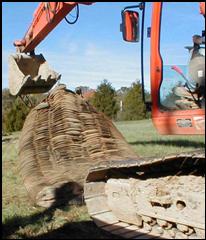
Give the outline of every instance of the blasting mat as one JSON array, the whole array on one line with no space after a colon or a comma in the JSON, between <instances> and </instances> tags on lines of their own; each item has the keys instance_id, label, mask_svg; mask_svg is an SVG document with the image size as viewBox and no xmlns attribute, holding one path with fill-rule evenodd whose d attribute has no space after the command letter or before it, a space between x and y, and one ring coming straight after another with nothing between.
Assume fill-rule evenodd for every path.
<instances>
[{"instance_id":1,"label":"blasting mat","mask_svg":"<svg viewBox=\"0 0 206 240\"><path fill-rule=\"evenodd\" d=\"M129 159L138 160L138 157L126 142L121 134L110 120L103 114L98 112L87 102L80 96L66 89L65 86L59 86L52 91L45 100L44 100L29 113L24 124L19 143L19 170L29 195L35 204L45 207L50 207L54 205L63 203L81 195L83 191L83 184L90 168L95 165L102 162L120 161Z\"/></svg>"}]
</instances>

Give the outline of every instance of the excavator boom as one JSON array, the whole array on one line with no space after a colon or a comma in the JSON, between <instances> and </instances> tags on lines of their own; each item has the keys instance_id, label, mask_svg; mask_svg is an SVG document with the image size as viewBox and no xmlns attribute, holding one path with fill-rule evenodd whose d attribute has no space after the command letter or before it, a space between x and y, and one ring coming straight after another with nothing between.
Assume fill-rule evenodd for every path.
<instances>
[{"instance_id":1,"label":"excavator boom","mask_svg":"<svg viewBox=\"0 0 206 240\"><path fill-rule=\"evenodd\" d=\"M69 13L76 7L80 4L88 5L93 3L89 2L41 2L34 13L34 16L32 22L23 39L14 42L14 46L16 47L17 53L9 56L9 85L10 93L16 96L24 94L37 93L41 93L48 92L59 79L60 79L61 75L52 70L45 59L42 54L38 55L35 55L34 51L37 46L65 17Z\"/></svg>"},{"instance_id":2,"label":"excavator boom","mask_svg":"<svg viewBox=\"0 0 206 240\"><path fill-rule=\"evenodd\" d=\"M37 46L66 16L79 4L83 4L88 5L93 3L91 2L41 2L34 13L33 19L31 24L24 37L22 40L18 40L14 42L14 46L16 46L18 50L18 51L26 53L34 51L34 50Z\"/></svg>"}]
</instances>

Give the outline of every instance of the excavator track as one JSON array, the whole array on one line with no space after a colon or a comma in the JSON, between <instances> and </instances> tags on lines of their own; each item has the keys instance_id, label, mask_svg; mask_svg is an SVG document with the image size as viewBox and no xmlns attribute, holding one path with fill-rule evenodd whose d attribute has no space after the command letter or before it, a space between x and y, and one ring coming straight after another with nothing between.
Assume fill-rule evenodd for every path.
<instances>
[{"instance_id":1,"label":"excavator track","mask_svg":"<svg viewBox=\"0 0 206 240\"><path fill-rule=\"evenodd\" d=\"M159 238L170 239L205 239L205 186L204 169L205 155L203 151L199 150L194 152L183 153L176 155L170 155L163 158L153 158L134 160L105 162L100 164L92 169L87 177L84 189L84 195L89 214L97 225L104 230L124 238L145 239Z\"/></svg>"}]
</instances>

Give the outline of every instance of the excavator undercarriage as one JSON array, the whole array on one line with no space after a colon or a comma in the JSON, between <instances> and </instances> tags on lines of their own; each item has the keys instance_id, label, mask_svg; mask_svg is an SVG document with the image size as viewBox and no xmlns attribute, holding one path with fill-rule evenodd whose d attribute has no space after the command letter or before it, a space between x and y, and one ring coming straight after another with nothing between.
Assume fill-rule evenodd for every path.
<instances>
[{"instance_id":1,"label":"excavator undercarriage","mask_svg":"<svg viewBox=\"0 0 206 240\"><path fill-rule=\"evenodd\" d=\"M91 216L97 225L103 229L117 235L127 238L154 238L152 237L181 239L190 238L205 238L205 201L204 203L205 189L204 167L205 156L202 150L193 152L167 156L163 158L156 158L122 161L113 161L109 163L104 163L91 169L86 181L84 194L88 210Z\"/></svg>"},{"instance_id":2,"label":"excavator undercarriage","mask_svg":"<svg viewBox=\"0 0 206 240\"><path fill-rule=\"evenodd\" d=\"M25 185L30 197L35 204L48 208L60 204L66 203L84 198L91 217L100 228L126 238L182 238L204 238L205 224L205 205L204 201L205 191L204 165L205 161L204 151L198 151L167 156L163 158L140 158L126 142L121 134L110 120L103 114L98 112L86 101L80 96L60 85L56 88L38 105L32 109L25 122L20 139L19 148L19 169Z\"/></svg>"}]
</instances>

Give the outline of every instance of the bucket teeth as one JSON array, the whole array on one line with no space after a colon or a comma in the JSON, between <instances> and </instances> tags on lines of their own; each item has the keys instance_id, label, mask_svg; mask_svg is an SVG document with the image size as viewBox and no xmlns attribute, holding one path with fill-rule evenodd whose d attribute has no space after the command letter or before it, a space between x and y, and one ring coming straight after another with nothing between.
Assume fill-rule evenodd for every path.
<instances>
[{"instance_id":1,"label":"bucket teeth","mask_svg":"<svg viewBox=\"0 0 206 240\"><path fill-rule=\"evenodd\" d=\"M30 56L24 53L18 53L9 57L9 85L10 93L15 96L23 94L38 93L43 93L49 91L58 80L60 79L61 75L50 69L48 64L42 54Z\"/></svg>"}]
</instances>

